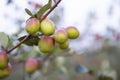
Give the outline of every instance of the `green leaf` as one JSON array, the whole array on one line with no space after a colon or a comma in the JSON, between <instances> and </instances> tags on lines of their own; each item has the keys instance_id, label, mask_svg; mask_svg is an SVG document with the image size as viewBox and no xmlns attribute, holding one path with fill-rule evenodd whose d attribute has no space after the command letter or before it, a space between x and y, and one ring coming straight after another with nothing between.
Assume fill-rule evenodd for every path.
<instances>
[{"instance_id":1,"label":"green leaf","mask_svg":"<svg viewBox=\"0 0 120 80\"><path fill-rule=\"evenodd\" d=\"M37 36L32 36L28 39L30 40L28 40L23 43L29 46L31 46L38 45L39 39L39 37ZM23 36L18 39L19 41L23 40L26 36Z\"/></svg>"},{"instance_id":2,"label":"green leaf","mask_svg":"<svg viewBox=\"0 0 120 80\"><path fill-rule=\"evenodd\" d=\"M4 32L0 32L0 43L2 46L2 47L6 49L7 48L9 43L9 39L8 34L7 36Z\"/></svg>"},{"instance_id":3,"label":"green leaf","mask_svg":"<svg viewBox=\"0 0 120 80\"><path fill-rule=\"evenodd\" d=\"M33 16L33 15L30 10L26 8L25 10L27 14L31 16L32 18Z\"/></svg>"},{"instance_id":4,"label":"green leaf","mask_svg":"<svg viewBox=\"0 0 120 80\"><path fill-rule=\"evenodd\" d=\"M49 0L47 4L42 7L37 13L36 15L38 19L39 18L51 7L52 0Z\"/></svg>"}]
</instances>

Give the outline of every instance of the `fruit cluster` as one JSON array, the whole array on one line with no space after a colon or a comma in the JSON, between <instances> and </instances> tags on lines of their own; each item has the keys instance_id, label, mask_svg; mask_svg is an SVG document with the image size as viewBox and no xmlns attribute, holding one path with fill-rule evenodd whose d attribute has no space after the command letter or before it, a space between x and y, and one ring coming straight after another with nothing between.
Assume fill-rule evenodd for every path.
<instances>
[{"instance_id":1,"label":"fruit cluster","mask_svg":"<svg viewBox=\"0 0 120 80\"><path fill-rule=\"evenodd\" d=\"M69 39L75 39L79 37L79 32L76 27L72 26L66 27L68 28L63 28L56 30L55 31L55 26L51 20L47 19L45 19L41 22L36 18L31 18L27 21L26 26L26 28L25 26L27 32L31 35L35 35L35 33L39 32L43 34L40 39L38 43L38 46L41 52L46 53L50 53L52 52L54 48L56 43L60 45L58 46L62 49L67 49L69 46Z\"/></svg>"},{"instance_id":2,"label":"fruit cluster","mask_svg":"<svg viewBox=\"0 0 120 80\"><path fill-rule=\"evenodd\" d=\"M55 5L53 6L51 5L52 1L53 0L49 0L47 4L39 9L39 10L34 16L29 9L25 9L26 13L31 16L27 21L26 24L25 28L28 34L29 34L27 38L27 36L18 44L9 50L5 49L6 50L1 50L0 53L0 79L3 78L4 78L10 75L11 71L11 65L9 61L7 53L9 53L13 50L18 47L23 43L28 40L30 40L30 37L37 36L37 40L36 42L39 48L42 53L52 53L52 52L56 46L56 43L59 47L59 48L63 49L67 49L69 46L69 39L75 39L79 37L79 31L74 26L70 26L67 28L63 28L56 30L55 27L54 23L50 20L46 18L55 8L59 4L61 0L58 0L58 2L53 1L55 2ZM36 59L32 58L29 59L28 58L25 64L25 69L28 74L32 74L33 73L39 68L40 68L41 62ZM48 10L49 10L44 16L42 15ZM38 35L35 33L39 33L43 35ZM35 42L35 39L34 39L30 42ZM38 5L36 6L40 8L40 6ZM41 17L41 22L40 20ZM44 19L45 18L47 19ZM44 62L44 59L43 60Z\"/></svg>"},{"instance_id":3,"label":"fruit cluster","mask_svg":"<svg viewBox=\"0 0 120 80\"><path fill-rule=\"evenodd\" d=\"M46 53L51 53L53 50L55 46L55 44L59 44L57 45L62 49L67 49L69 46L69 39L75 39L79 37L79 33L77 29L78 28L72 27L74 26L70 26L67 28L63 28L56 30L55 31L55 26L51 20L47 19L45 19L41 22L40 23L39 19L35 18L31 18L27 21L26 26L26 28L25 26L27 32L31 35L35 35L38 32L42 33L42 37L41 35L38 43L38 46L41 52ZM0 53L0 78L5 78L10 75L11 71L11 65L8 58L7 52L5 50L1 50ZM25 64L25 69L28 74L32 74L33 73L39 68L40 64L40 63L37 59L31 58L27 60Z\"/></svg>"},{"instance_id":4,"label":"fruit cluster","mask_svg":"<svg viewBox=\"0 0 120 80\"><path fill-rule=\"evenodd\" d=\"M1 50L0 53L0 79L3 78L5 78L9 76L11 72L11 65L8 58L7 52L3 50Z\"/></svg>"},{"instance_id":5,"label":"fruit cluster","mask_svg":"<svg viewBox=\"0 0 120 80\"><path fill-rule=\"evenodd\" d=\"M55 30L55 26L53 22L51 20L47 19L45 19L41 22L36 18L31 18L27 21L26 26L26 28L25 26L27 32L29 33L27 34L34 35L38 32L40 32L42 35L39 40L38 45L39 48L42 53L52 53L53 50L55 46L55 44L59 44L57 45L62 49L67 49L69 46L69 39L75 39L79 37L79 31L74 26L70 26L66 28L62 28L57 30ZM36 59L31 58L27 60L25 65L25 69L28 74L31 74L35 72L38 68L40 64L39 63Z\"/></svg>"}]
</instances>

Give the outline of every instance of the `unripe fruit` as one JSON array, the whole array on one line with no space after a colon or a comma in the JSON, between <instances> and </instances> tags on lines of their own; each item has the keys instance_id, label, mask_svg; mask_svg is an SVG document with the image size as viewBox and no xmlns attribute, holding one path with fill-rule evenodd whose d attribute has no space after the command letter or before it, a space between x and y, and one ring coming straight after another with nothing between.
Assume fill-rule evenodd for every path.
<instances>
[{"instance_id":1,"label":"unripe fruit","mask_svg":"<svg viewBox=\"0 0 120 80\"><path fill-rule=\"evenodd\" d=\"M6 52L7 51L2 50L1 52L0 50L0 69L3 69L7 66L8 62L8 56Z\"/></svg>"},{"instance_id":2,"label":"unripe fruit","mask_svg":"<svg viewBox=\"0 0 120 80\"><path fill-rule=\"evenodd\" d=\"M31 74L35 72L38 68L39 64L37 60L33 58L31 58L27 60L25 64L25 69L28 74Z\"/></svg>"},{"instance_id":3,"label":"unripe fruit","mask_svg":"<svg viewBox=\"0 0 120 80\"><path fill-rule=\"evenodd\" d=\"M0 70L0 79L1 79L5 78L3 72L3 70Z\"/></svg>"},{"instance_id":4,"label":"unripe fruit","mask_svg":"<svg viewBox=\"0 0 120 80\"><path fill-rule=\"evenodd\" d=\"M56 31L54 35L55 41L61 44L68 40L68 36L67 32L63 29L60 29Z\"/></svg>"},{"instance_id":5,"label":"unripe fruit","mask_svg":"<svg viewBox=\"0 0 120 80\"><path fill-rule=\"evenodd\" d=\"M11 70L12 68L10 63L8 63L7 67L4 69L0 69L0 78L5 78L9 76L11 72Z\"/></svg>"},{"instance_id":6,"label":"unripe fruit","mask_svg":"<svg viewBox=\"0 0 120 80\"><path fill-rule=\"evenodd\" d=\"M30 35L34 35L38 30L39 32L40 24L40 23L38 19L34 18L31 18L27 21L26 26L26 30Z\"/></svg>"},{"instance_id":7,"label":"unripe fruit","mask_svg":"<svg viewBox=\"0 0 120 80\"><path fill-rule=\"evenodd\" d=\"M39 41L38 45L41 52L46 53L50 53L53 49L55 45L55 41L53 37L49 36L42 36L40 40Z\"/></svg>"},{"instance_id":8,"label":"unripe fruit","mask_svg":"<svg viewBox=\"0 0 120 80\"><path fill-rule=\"evenodd\" d=\"M69 46L69 41L68 40L64 42L65 43L59 44L59 46L62 50L63 49L67 49Z\"/></svg>"},{"instance_id":9,"label":"unripe fruit","mask_svg":"<svg viewBox=\"0 0 120 80\"><path fill-rule=\"evenodd\" d=\"M66 30L68 34L68 37L71 39L75 39L79 37L79 32L76 27L71 26L66 29Z\"/></svg>"},{"instance_id":10,"label":"unripe fruit","mask_svg":"<svg viewBox=\"0 0 120 80\"><path fill-rule=\"evenodd\" d=\"M53 22L48 19L44 19L41 23L40 30L44 35L48 36L53 34L55 30L55 27L53 23L51 23Z\"/></svg>"},{"instance_id":11,"label":"unripe fruit","mask_svg":"<svg viewBox=\"0 0 120 80\"><path fill-rule=\"evenodd\" d=\"M11 64L9 62L7 66L3 71L4 71L4 77L8 77L10 75L12 68Z\"/></svg>"}]
</instances>

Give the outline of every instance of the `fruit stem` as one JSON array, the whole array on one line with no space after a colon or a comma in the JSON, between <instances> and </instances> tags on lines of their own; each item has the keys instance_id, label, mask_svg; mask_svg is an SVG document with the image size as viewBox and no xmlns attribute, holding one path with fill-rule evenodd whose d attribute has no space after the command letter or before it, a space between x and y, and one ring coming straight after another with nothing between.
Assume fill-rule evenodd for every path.
<instances>
[{"instance_id":1,"label":"fruit stem","mask_svg":"<svg viewBox=\"0 0 120 80\"><path fill-rule=\"evenodd\" d=\"M61 1L62 0L58 0L50 9L40 20L41 23L53 10L54 10ZM29 39L32 35L29 35L27 36L22 40L15 46L6 52L9 53L18 47L23 43Z\"/></svg>"}]
</instances>

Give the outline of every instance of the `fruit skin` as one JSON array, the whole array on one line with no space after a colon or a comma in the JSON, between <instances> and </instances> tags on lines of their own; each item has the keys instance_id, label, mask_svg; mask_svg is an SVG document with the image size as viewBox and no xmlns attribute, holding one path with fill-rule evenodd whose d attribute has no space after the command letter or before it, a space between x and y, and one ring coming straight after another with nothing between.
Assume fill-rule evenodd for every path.
<instances>
[{"instance_id":1,"label":"fruit skin","mask_svg":"<svg viewBox=\"0 0 120 80\"><path fill-rule=\"evenodd\" d=\"M66 31L67 30L61 29L60 29L56 31L54 35L55 41L61 44L68 40L68 35Z\"/></svg>"},{"instance_id":2,"label":"fruit skin","mask_svg":"<svg viewBox=\"0 0 120 80\"><path fill-rule=\"evenodd\" d=\"M68 37L71 39L75 39L79 37L79 32L76 27L70 26L66 29L66 30L68 34Z\"/></svg>"},{"instance_id":3,"label":"fruit skin","mask_svg":"<svg viewBox=\"0 0 120 80\"><path fill-rule=\"evenodd\" d=\"M49 36L42 36L40 40L39 41L38 45L41 52L46 53L50 53L53 49L55 45L55 41L53 37Z\"/></svg>"},{"instance_id":4,"label":"fruit skin","mask_svg":"<svg viewBox=\"0 0 120 80\"><path fill-rule=\"evenodd\" d=\"M39 64L37 60L33 58L29 58L26 62L25 65L25 69L28 74L31 74L35 72L38 68Z\"/></svg>"},{"instance_id":5,"label":"fruit skin","mask_svg":"<svg viewBox=\"0 0 120 80\"><path fill-rule=\"evenodd\" d=\"M2 50L1 52L0 50L0 69L2 69L6 68L6 67L8 63L8 56L6 52L7 51Z\"/></svg>"},{"instance_id":6,"label":"fruit skin","mask_svg":"<svg viewBox=\"0 0 120 80\"><path fill-rule=\"evenodd\" d=\"M8 77L10 75L12 68L10 63L8 63L7 67L4 69L0 69L0 79Z\"/></svg>"},{"instance_id":7,"label":"fruit skin","mask_svg":"<svg viewBox=\"0 0 120 80\"><path fill-rule=\"evenodd\" d=\"M48 19L44 19L41 23L40 27L40 31L45 35L48 36L52 35L55 31L55 27L53 23L51 23L53 22Z\"/></svg>"},{"instance_id":8,"label":"fruit skin","mask_svg":"<svg viewBox=\"0 0 120 80\"><path fill-rule=\"evenodd\" d=\"M34 18L30 18L27 22L26 24L26 28L25 26L27 32L31 35L34 35L38 30L39 32L40 24L40 23L38 19Z\"/></svg>"},{"instance_id":9,"label":"fruit skin","mask_svg":"<svg viewBox=\"0 0 120 80\"><path fill-rule=\"evenodd\" d=\"M59 45L60 48L63 49L67 49L69 46L69 40L65 41L64 43L60 44Z\"/></svg>"},{"instance_id":10,"label":"fruit skin","mask_svg":"<svg viewBox=\"0 0 120 80\"><path fill-rule=\"evenodd\" d=\"M1 79L5 78L3 72L3 70L0 70L0 79Z\"/></svg>"}]
</instances>

